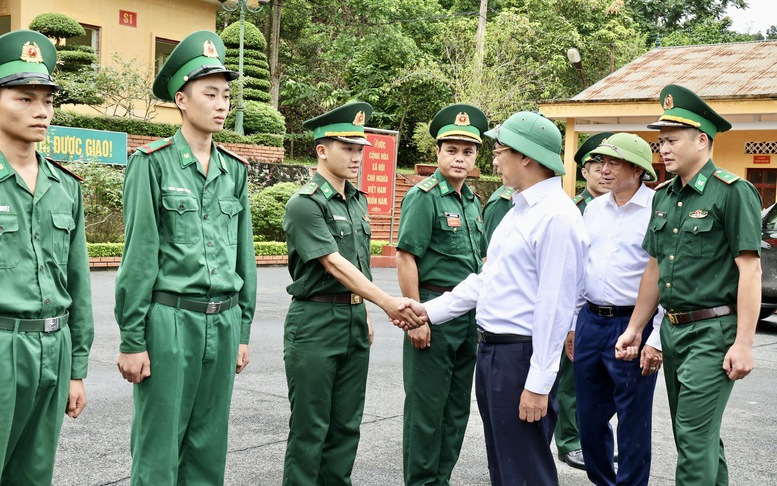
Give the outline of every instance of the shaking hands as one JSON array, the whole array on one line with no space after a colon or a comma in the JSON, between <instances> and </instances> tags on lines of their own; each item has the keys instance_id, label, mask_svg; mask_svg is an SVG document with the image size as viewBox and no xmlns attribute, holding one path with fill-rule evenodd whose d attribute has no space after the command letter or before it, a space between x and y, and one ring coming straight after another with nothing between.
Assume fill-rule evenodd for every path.
<instances>
[{"instance_id":1,"label":"shaking hands","mask_svg":"<svg viewBox=\"0 0 777 486\"><path fill-rule=\"evenodd\" d=\"M415 300L407 298L391 298L389 302L383 309L389 317L389 321L402 330L406 331L420 327L428 322L428 318L424 306Z\"/></svg>"}]
</instances>

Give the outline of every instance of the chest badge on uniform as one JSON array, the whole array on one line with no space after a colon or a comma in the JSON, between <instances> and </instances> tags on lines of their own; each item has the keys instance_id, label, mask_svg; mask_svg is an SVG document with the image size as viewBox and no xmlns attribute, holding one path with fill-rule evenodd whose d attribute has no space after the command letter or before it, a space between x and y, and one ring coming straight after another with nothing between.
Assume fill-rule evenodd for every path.
<instances>
[{"instance_id":1,"label":"chest badge on uniform","mask_svg":"<svg viewBox=\"0 0 777 486\"><path fill-rule=\"evenodd\" d=\"M658 218L666 218L666 212L660 211L655 211L655 216Z\"/></svg>"},{"instance_id":2,"label":"chest badge on uniform","mask_svg":"<svg viewBox=\"0 0 777 486\"><path fill-rule=\"evenodd\" d=\"M708 211L697 210L693 212L688 213L690 218L699 219L704 218L708 215Z\"/></svg>"},{"instance_id":3,"label":"chest badge on uniform","mask_svg":"<svg viewBox=\"0 0 777 486\"><path fill-rule=\"evenodd\" d=\"M333 215L334 222L335 221L348 221L348 218L344 216L340 215Z\"/></svg>"},{"instance_id":4,"label":"chest badge on uniform","mask_svg":"<svg viewBox=\"0 0 777 486\"><path fill-rule=\"evenodd\" d=\"M445 212L445 216L447 220L447 223L449 227L461 227L461 219L459 213Z\"/></svg>"}]
</instances>

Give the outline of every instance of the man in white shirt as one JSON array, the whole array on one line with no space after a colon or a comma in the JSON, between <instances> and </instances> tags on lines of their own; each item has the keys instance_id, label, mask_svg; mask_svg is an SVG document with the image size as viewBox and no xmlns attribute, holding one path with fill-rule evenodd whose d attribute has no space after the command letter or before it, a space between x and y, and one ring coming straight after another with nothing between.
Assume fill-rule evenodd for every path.
<instances>
[{"instance_id":1,"label":"man in white shirt","mask_svg":"<svg viewBox=\"0 0 777 486\"><path fill-rule=\"evenodd\" d=\"M484 134L496 139L495 151L506 185L517 189L513 196L514 206L504 217L493 234L482 273L472 274L452 290L424 304L431 324L442 324L476 307L479 343L476 370L476 395L484 427L491 484L558 485L558 476L550 445L557 416L555 383L564 339L570 328L577 300L578 290L582 285L584 257L588 247L588 239L580 213L562 188L559 174L565 173L560 156L561 134L553 123L537 112L520 112L513 115L501 126ZM415 313L423 313L424 306L413 303Z\"/></svg>"},{"instance_id":2,"label":"man in white shirt","mask_svg":"<svg viewBox=\"0 0 777 486\"><path fill-rule=\"evenodd\" d=\"M590 153L601 160L603 180L610 193L589 202L583 217L592 242L585 263L585 283L579 302L576 324L567 341L567 353L574 362L578 422L582 449L588 477L595 485L647 485L650 471L651 455L651 425L653 394L661 358L659 332L660 318L654 320L656 330L648 326L643 333L644 353L649 359L649 365L641 369L639 361L617 361L613 350L618 338L627 327L636 302L640 281L649 257L642 244L651 214L653 190L644 185L642 181L656 181L656 175L652 165L652 152L649 144L637 135L620 132L604 140ZM619 467L616 475L613 462L614 446L610 421L617 412L618 418Z\"/></svg>"}]
</instances>

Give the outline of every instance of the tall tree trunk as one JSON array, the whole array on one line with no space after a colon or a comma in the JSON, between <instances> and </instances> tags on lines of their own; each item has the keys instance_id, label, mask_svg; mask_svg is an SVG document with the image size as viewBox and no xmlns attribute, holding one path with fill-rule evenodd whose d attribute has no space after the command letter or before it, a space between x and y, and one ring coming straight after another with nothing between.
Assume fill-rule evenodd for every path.
<instances>
[{"instance_id":1,"label":"tall tree trunk","mask_svg":"<svg viewBox=\"0 0 777 486\"><path fill-rule=\"evenodd\" d=\"M271 106L277 110L279 105L279 95L280 75L278 63L280 36L281 10L282 0L275 0L273 4L272 19L272 29L270 41L270 84Z\"/></svg>"},{"instance_id":2,"label":"tall tree trunk","mask_svg":"<svg viewBox=\"0 0 777 486\"><path fill-rule=\"evenodd\" d=\"M481 0L480 4L479 19L476 37L476 48L475 71L475 84L473 92L481 92L480 88L482 68L484 53L484 42L485 38L488 4L488 0Z\"/></svg>"}]
</instances>

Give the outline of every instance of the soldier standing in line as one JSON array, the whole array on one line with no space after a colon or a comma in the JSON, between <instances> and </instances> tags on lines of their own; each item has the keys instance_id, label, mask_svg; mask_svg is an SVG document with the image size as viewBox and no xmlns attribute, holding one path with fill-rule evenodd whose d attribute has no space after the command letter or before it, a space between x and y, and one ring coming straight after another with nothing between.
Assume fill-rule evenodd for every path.
<instances>
[{"instance_id":1,"label":"soldier standing in line","mask_svg":"<svg viewBox=\"0 0 777 486\"><path fill-rule=\"evenodd\" d=\"M131 445L132 460L131 485L224 484L229 414L235 373L240 373L249 362L248 345L256 298L256 267L247 190L247 162L213 143L212 134L221 131L229 108L230 84L238 74L223 67L224 45L216 33L198 30L185 38L176 46L155 80L153 90L158 98L176 103L184 123L174 136L140 147L128 163L124 187L125 241L123 257L117 276L115 316L122 335L117 365L123 377L135 385Z\"/></svg>"},{"instance_id":2,"label":"soldier standing in line","mask_svg":"<svg viewBox=\"0 0 777 486\"><path fill-rule=\"evenodd\" d=\"M411 188L403 199L397 247L397 268L399 284L404 296L423 303L450 290L472 273L478 273L482 266L481 244L484 237L479 201L465 181L475 164L482 135L488 128L487 118L479 108L465 104L454 104L440 110L430 123L430 133L437 141L436 153L439 167L433 175ZM408 332L403 351L403 377L405 393L403 428L403 471L406 485L447 485L459 456L469 417L472 384L477 348L475 311L471 310L446 324L432 328L427 324Z\"/></svg>"}]
</instances>

